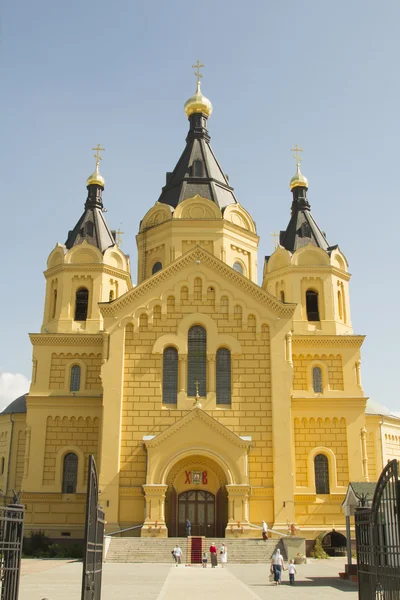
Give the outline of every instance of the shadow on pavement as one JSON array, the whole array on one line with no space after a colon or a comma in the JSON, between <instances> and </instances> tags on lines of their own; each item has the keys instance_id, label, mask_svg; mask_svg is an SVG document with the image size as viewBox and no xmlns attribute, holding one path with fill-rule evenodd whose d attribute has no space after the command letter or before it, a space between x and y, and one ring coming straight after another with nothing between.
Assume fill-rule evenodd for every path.
<instances>
[{"instance_id":1,"label":"shadow on pavement","mask_svg":"<svg viewBox=\"0 0 400 600\"><path fill-rule=\"evenodd\" d=\"M328 577L308 577L304 580L296 580L295 584L294 586L290 586L289 582L285 581L282 582L281 587L292 587L296 588L313 587L322 587L327 588L331 587L344 592L353 592L357 590L357 584L350 582L345 582L336 578ZM268 582L264 584L259 583L257 584L247 584L251 587L277 587L272 583Z\"/></svg>"}]
</instances>

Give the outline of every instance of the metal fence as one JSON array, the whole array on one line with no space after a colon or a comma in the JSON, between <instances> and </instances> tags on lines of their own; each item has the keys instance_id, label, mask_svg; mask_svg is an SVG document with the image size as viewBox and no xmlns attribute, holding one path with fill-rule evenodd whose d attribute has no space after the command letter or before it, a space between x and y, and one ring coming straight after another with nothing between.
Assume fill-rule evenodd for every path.
<instances>
[{"instance_id":1,"label":"metal fence","mask_svg":"<svg viewBox=\"0 0 400 600\"><path fill-rule=\"evenodd\" d=\"M24 515L24 506L17 504L12 504L6 507L0 507L0 558L1 600L18 600L23 537Z\"/></svg>"},{"instance_id":2,"label":"metal fence","mask_svg":"<svg viewBox=\"0 0 400 600\"><path fill-rule=\"evenodd\" d=\"M384 469L377 484L371 508L362 507L357 509L355 515L357 552L359 596L360 600L400 600L400 486L397 460L392 460Z\"/></svg>"},{"instance_id":3,"label":"metal fence","mask_svg":"<svg viewBox=\"0 0 400 600\"><path fill-rule=\"evenodd\" d=\"M86 515L85 542L84 555L81 600L100 600L101 596L101 589L103 550L104 530L105 520L103 511L98 504L98 482L96 466L94 458L91 454L89 458Z\"/></svg>"}]
</instances>

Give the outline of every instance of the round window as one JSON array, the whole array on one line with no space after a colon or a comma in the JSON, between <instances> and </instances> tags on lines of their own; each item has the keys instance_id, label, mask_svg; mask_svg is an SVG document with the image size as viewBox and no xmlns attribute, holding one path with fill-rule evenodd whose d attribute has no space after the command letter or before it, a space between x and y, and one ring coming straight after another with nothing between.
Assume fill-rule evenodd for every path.
<instances>
[{"instance_id":1,"label":"round window","mask_svg":"<svg viewBox=\"0 0 400 600\"><path fill-rule=\"evenodd\" d=\"M238 273L243 274L243 267L239 262L235 262L233 265L233 269L238 272Z\"/></svg>"}]
</instances>

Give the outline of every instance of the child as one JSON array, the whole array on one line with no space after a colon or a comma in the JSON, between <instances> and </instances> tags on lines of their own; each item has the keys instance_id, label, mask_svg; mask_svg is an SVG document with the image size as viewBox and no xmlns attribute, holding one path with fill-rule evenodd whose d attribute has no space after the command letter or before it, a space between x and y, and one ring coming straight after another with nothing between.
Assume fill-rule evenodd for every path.
<instances>
[{"instance_id":1,"label":"child","mask_svg":"<svg viewBox=\"0 0 400 600\"><path fill-rule=\"evenodd\" d=\"M294 561L295 560L291 559L288 567L289 575L290 585L294 585L295 579L295 574L298 574L294 565Z\"/></svg>"},{"instance_id":2,"label":"child","mask_svg":"<svg viewBox=\"0 0 400 600\"><path fill-rule=\"evenodd\" d=\"M208 552L204 551L202 559L202 566L203 568L207 568L207 553Z\"/></svg>"}]
</instances>

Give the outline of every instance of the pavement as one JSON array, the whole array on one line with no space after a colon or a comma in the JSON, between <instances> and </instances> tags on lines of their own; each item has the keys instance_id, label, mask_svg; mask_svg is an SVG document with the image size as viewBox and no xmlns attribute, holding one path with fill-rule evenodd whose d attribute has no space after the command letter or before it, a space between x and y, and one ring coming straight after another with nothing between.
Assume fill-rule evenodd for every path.
<instances>
[{"instance_id":1,"label":"pavement","mask_svg":"<svg viewBox=\"0 0 400 600\"><path fill-rule=\"evenodd\" d=\"M284 572L282 586L275 586L269 582L269 565L229 565L223 569L219 566L215 569L181 565L125 563L105 563L103 569L102 600L207 600L218 600L222 597L244 600L261 600L275 598L282 600L294 597L298 600L358 600L357 585L338 580L338 572L344 570L344 561L339 558L323 561L310 560L308 564L296 566L297 572L295 587L289 586L287 570ZM80 600L82 569L82 563L72 561L23 559L19 600Z\"/></svg>"}]
</instances>

